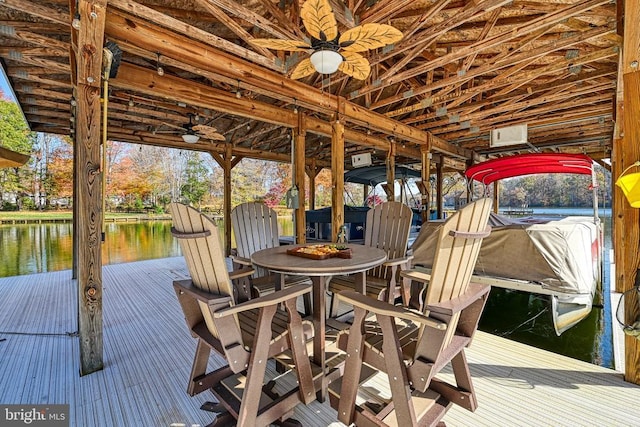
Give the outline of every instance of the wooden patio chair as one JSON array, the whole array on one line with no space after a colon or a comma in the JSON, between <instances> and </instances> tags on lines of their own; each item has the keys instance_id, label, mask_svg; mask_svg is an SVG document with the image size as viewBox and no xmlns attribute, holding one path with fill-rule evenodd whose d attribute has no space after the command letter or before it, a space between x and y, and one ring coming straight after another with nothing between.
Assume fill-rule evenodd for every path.
<instances>
[{"instance_id":1,"label":"wooden patio chair","mask_svg":"<svg viewBox=\"0 0 640 427\"><path fill-rule=\"evenodd\" d=\"M293 420L285 421L298 403L309 403L316 398L310 362L305 343L312 335L312 324L303 321L296 309L296 298L311 291L311 285L299 285L236 305L232 279L253 274L253 269L245 269L230 276L227 270L217 228L214 222L193 208L173 202L170 207L174 225L172 232L178 239L192 279L174 281L174 287L190 332L198 341L187 392L192 396L210 388L220 403L210 409L220 413L212 425L264 426L276 421L282 421L284 425L300 425ZM273 381L263 385L267 360L287 350L288 358L296 367L286 375L293 375L289 384L298 384L280 396L272 391ZM227 365L207 373L207 366L211 350L227 360ZM280 304L284 305L286 311L278 310Z\"/></svg>"},{"instance_id":2,"label":"wooden patio chair","mask_svg":"<svg viewBox=\"0 0 640 427\"><path fill-rule=\"evenodd\" d=\"M235 265L251 266L251 256L254 252L264 249L280 246L277 218L277 213L263 203L255 202L247 202L236 206L231 213L231 221L236 243L236 254L232 258ZM274 292L279 275L273 274L261 268L256 268L256 272L252 275L251 284L259 296ZM280 278L282 288L299 284L312 284L311 280L305 276L298 276L288 275ZM303 298L305 314L311 314L311 299L309 294L305 294Z\"/></svg>"},{"instance_id":3,"label":"wooden patio chair","mask_svg":"<svg viewBox=\"0 0 640 427\"><path fill-rule=\"evenodd\" d=\"M490 287L470 282L483 237L489 234L488 220L492 202L488 199L480 199L459 210L440 229L435 259L430 274L412 269L402 273L405 282L421 283L424 291L416 293L424 307L421 312L371 299L352 291L340 293L337 297L354 306L354 323L338 336L338 346L348 354L343 378L329 386L331 405L337 409L340 421L348 425L353 422L358 426L436 426L453 402L471 411L476 410L477 402L463 348L470 344L478 324ZM380 391L380 385L371 386L374 381L388 382L392 401L386 401L371 391L373 386ZM450 362L455 380L448 382L435 376ZM375 314L375 321L367 320L369 314Z\"/></svg>"},{"instance_id":4,"label":"wooden patio chair","mask_svg":"<svg viewBox=\"0 0 640 427\"><path fill-rule=\"evenodd\" d=\"M413 213L409 207L402 203L391 201L376 206L367 212L364 241L364 245L378 248L386 251L388 260L380 266L367 272L366 279L366 294L371 297L393 303L396 297L400 295L400 279L399 272L409 268L412 256L407 256L408 241ZM334 276L328 286L329 291L333 293L331 301L330 317L335 317L337 313L337 301L334 295L343 291L356 289L355 276Z\"/></svg>"}]
</instances>

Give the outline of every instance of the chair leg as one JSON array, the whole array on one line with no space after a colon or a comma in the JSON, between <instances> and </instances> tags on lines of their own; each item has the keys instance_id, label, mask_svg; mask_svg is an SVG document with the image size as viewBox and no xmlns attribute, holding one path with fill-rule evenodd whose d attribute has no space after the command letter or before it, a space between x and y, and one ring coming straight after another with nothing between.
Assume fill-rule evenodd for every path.
<instances>
[{"instance_id":1,"label":"chair leg","mask_svg":"<svg viewBox=\"0 0 640 427\"><path fill-rule=\"evenodd\" d=\"M333 318L337 317L338 313L338 303L335 292L331 292L331 295L329 307L329 318Z\"/></svg>"},{"instance_id":2,"label":"chair leg","mask_svg":"<svg viewBox=\"0 0 640 427\"><path fill-rule=\"evenodd\" d=\"M309 317L312 313L312 309L311 294L306 292L303 296L304 311L304 315Z\"/></svg>"},{"instance_id":3,"label":"chair leg","mask_svg":"<svg viewBox=\"0 0 640 427\"><path fill-rule=\"evenodd\" d=\"M205 344L203 340L199 339L197 341L197 345L191 372L189 385L187 390L189 395L193 396L203 391L198 385L196 379L205 375L209 358L211 351L210 347Z\"/></svg>"},{"instance_id":4,"label":"chair leg","mask_svg":"<svg viewBox=\"0 0 640 427\"><path fill-rule=\"evenodd\" d=\"M378 323L382 330L383 336L383 350L387 373L392 396L392 400L395 408L398 425L417 425L416 416L411 397L411 392L405 366L403 360L402 347L399 340L395 326L394 317L381 315L377 315Z\"/></svg>"},{"instance_id":5,"label":"chair leg","mask_svg":"<svg viewBox=\"0 0 640 427\"><path fill-rule=\"evenodd\" d=\"M205 402L200 409L210 412L216 413L216 419L207 427L221 427L234 426L236 422L235 418L227 410L222 404L218 403L216 404L212 402Z\"/></svg>"},{"instance_id":6,"label":"chair leg","mask_svg":"<svg viewBox=\"0 0 640 427\"><path fill-rule=\"evenodd\" d=\"M245 388L237 420L238 425L243 426L255 425L264 378L268 356L269 344L271 337L271 323L276 310L276 305L260 308L253 347L246 376Z\"/></svg>"},{"instance_id":7,"label":"chair leg","mask_svg":"<svg viewBox=\"0 0 640 427\"><path fill-rule=\"evenodd\" d=\"M347 346L347 358L345 366L345 375L343 376L342 385L340 392L340 401L338 407L338 419L343 423L348 425L354 421L355 405L358 390L362 365L362 359L364 344L364 323L367 313L363 308L356 307L354 311L354 318L353 323L349 330Z\"/></svg>"}]
</instances>

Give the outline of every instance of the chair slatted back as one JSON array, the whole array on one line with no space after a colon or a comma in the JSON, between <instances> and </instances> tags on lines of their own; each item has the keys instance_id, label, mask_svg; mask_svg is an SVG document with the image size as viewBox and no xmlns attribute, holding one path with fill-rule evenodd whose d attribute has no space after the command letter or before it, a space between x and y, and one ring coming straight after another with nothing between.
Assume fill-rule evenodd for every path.
<instances>
[{"instance_id":1,"label":"chair slatted back","mask_svg":"<svg viewBox=\"0 0 640 427\"><path fill-rule=\"evenodd\" d=\"M447 301L462 295L467 291L477 259L483 238L473 237L473 233L486 233L488 220L492 204L492 199L484 198L473 202L460 209L444 223L440 230L429 282L425 298L425 310L431 304ZM453 335L458 320L454 318L449 324L453 326L447 330L449 334Z\"/></svg>"},{"instance_id":2,"label":"chair slatted back","mask_svg":"<svg viewBox=\"0 0 640 427\"><path fill-rule=\"evenodd\" d=\"M233 209L231 215L232 226L235 238L237 248L238 256L249 259L252 253L260 250L279 246L279 236L277 218L277 213L263 203L255 202L241 203Z\"/></svg>"},{"instance_id":3,"label":"chair slatted back","mask_svg":"<svg viewBox=\"0 0 640 427\"><path fill-rule=\"evenodd\" d=\"M402 203L393 201L380 204L371 209L367 213L364 244L367 246L376 247L385 251L389 260L404 257L407 251L408 241L413 213L409 207ZM376 277L389 279L390 269L380 266L370 271L368 274Z\"/></svg>"},{"instance_id":4,"label":"chair slatted back","mask_svg":"<svg viewBox=\"0 0 640 427\"><path fill-rule=\"evenodd\" d=\"M173 231L179 239L179 243L189 271L193 285L199 289L214 294L231 297L231 304L233 304L233 286L229 277L218 229L214 221L194 208L178 203L170 203L170 210L173 221ZM204 318L211 333L217 338L218 335L212 319L209 308L204 305L201 309Z\"/></svg>"}]
</instances>

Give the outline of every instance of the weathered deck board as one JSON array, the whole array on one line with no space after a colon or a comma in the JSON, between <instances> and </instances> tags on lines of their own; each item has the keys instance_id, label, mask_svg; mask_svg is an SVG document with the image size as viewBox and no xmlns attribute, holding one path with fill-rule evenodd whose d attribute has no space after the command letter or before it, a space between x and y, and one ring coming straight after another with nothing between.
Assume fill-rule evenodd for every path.
<instances>
[{"instance_id":1,"label":"weathered deck board","mask_svg":"<svg viewBox=\"0 0 640 427\"><path fill-rule=\"evenodd\" d=\"M204 425L212 420L212 415L198 409L203 402L213 398L206 393L192 398L186 394L186 383L195 345L187 331L171 285L173 280L187 275L182 257L107 266L104 270L104 370L84 377L79 377L79 347L77 338L65 334L77 330L76 291L68 271L4 278L0 279L0 339L7 339L0 343L0 404L70 403L72 425L81 426L146 425L165 426L175 422ZM513 426L635 426L640 418L640 387L624 382L618 372L575 360L483 333L478 333L476 340L467 353L478 394L479 408L474 414L455 407L444 418L452 426L508 425ZM327 404L314 404L297 409L297 418L306 426L327 426L335 420L335 413ZM6 332L53 334L60 335L15 335Z\"/></svg>"}]
</instances>

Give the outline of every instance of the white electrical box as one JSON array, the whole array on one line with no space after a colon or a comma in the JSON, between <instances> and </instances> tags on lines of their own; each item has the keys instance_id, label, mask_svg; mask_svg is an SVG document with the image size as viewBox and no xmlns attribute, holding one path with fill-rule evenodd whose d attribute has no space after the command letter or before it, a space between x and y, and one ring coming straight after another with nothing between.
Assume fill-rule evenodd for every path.
<instances>
[{"instance_id":1,"label":"white electrical box","mask_svg":"<svg viewBox=\"0 0 640 427\"><path fill-rule=\"evenodd\" d=\"M371 153L364 153L362 154L358 154L351 157L353 167L359 167L370 166L372 163L371 157Z\"/></svg>"},{"instance_id":2,"label":"white electrical box","mask_svg":"<svg viewBox=\"0 0 640 427\"><path fill-rule=\"evenodd\" d=\"M498 147L522 144L526 144L528 140L527 129L527 124L519 125L506 127L492 130L490 134L490 147Z\"/></svg>"}]
</instances>

